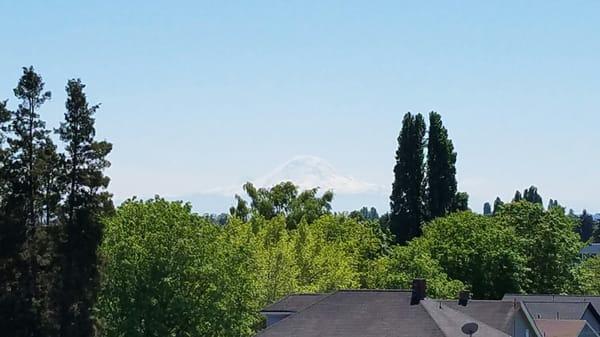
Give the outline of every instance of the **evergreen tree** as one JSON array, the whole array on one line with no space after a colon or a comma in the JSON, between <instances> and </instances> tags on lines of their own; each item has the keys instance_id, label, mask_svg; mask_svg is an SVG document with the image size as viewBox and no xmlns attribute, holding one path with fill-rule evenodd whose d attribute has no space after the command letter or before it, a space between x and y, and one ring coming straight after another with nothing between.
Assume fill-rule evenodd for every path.
<instances>
[{"instance_id":1,"label":"evergreen tree","mask_svg":"<svg viewBox=\"0 0 600 337\"><path fill-rule=\"evenodd\" d=\"M63 206L62 215L64 223L64 230L61 249L62 263L62 280L63 284L60 300L60 322L61 336L91 336L93 331L92 312L98 280L98 258L96 252L101 241L102 227L99 217L104 213L112 210L111 196L105 190L110 180L103 172L110 164L106 158L113 146L108 142L95 140L94 115L99 105L90 106L84 92L85 85L79 80L69 80L66 88L67 95L65 120L57 131L61 139L65 144L65 168L66 198Z\"/></svg>"},{"instance_id":2,"label":"evergreen tree","mask_svg":"<svg viewBox=\"0 0 600 337\"><path fill-rule=\"evenodd\" d=\"M498 196L495 200L493 205L493 209L492 214L494 215L498 213L502 207L503 207L504 203Z\"/></svg>"},{"instance_id":3,"label":"evergreen tree","mask_svg":"<svg viewBox=\"0 0 600 337\"><path fill-rule=\"evenodd\" d=\"M457 156L452 142L448 137L447 129L443 126L440 114L432 111L429 116L429 129L427 147L427 198L428 214L430 218L442 217L452 211L452 205L457 191L456 170L455 165Z\"/></svg>"},{"instance_id":4,"label":"evergreen tree","mask_svg":"<svg viewBox=\"0 0 600 337\"><path fill-rule=\"evenodd\" d=\"M421 114L413 115L408 113L404 116L402 129L398 138L398 148L396 152L396 164L394 168L394 182L392 186L390 220L390 229L399 243L404 243L421 234L421 223L425 220L424 203L424 150L425 122Z\"/></svg>"},{"instance_id":5,"label":"evergreen tree","mask_svg":"<svg viewBox=\"0 0 600 337\"><path fill-rule=\"evenodd\" d=\"M512 201L514 202L518 202L522 200L523 198L521 193L518 189L515 193L515 194Z\"/></svg>"},{"instance_id":6,"label":"evergreen tree","mask_svg":"<svg viewBox=\"0 0 600 337\"><path fill-rule=\"evenodd\" d=\"M32 336L35 319L33 315L31 297L27 295L28 286L26 257L22 254L26 238L26 227L24 220L15 217L22 202L13 195L11 185L16 182L11 177L10 172L13 168L10 148L8 143L10 123L13 112L8 110L5 101L0 101L0 228L0 325L2 329L2 333L8 336Z\"/></svg>"},{"instance_id":7,"label":"evergreen tree","mask_svg":"<svg viewBox=\"0 0 600 337\"><path fill-rule=\"evenodd\" d=\"M549 200L547 208L549 210L557 206L558 206L558 202L556 200L550 199Z\"/></svg>"},{"instance_id":8,"label":"evergreen tree","mask_svg":"<svg viewBox=\"0 0 600 337\"><path fill-rule=\"evenodd\" d=\"M538 189L534 186L530 186L529 188L524 190L523 197L523 199L529 202L538 204L543 205L543 201L541 196L538 193Z\"/></svg>"},{"instance_id":9,"label":"evergreen tree","mask_svg":"<svg viewBox=\"0 0 600 337\"><path fill-rule=\"evenodd\" d=\"M38 278L40 271L40 263L43 259L38 252L36 241L38 228L45 218L44 177L49 158L44 153L49 150L49 133L37 110L51 97L50 92L44 90L44 83L40 75L36 73L33 67L23 68L23 74L13 92L20 102L16 110L11 112L10 135L7 140L9 145L6 172L8 193L4 197L4 217L18 240L14 243L17 254L11 258L15 271L19 277L14 280L15 292L20 296L19 305L14 314L16 322L14 328L27 336L38 336L42 334L43 321L41 314L45 300L45 283Z\"/></svg>"},{"instance_id":10,"label":"evergreen tree","mask_svg":"<svg viewBox=\"0 0 600 337\"><path fill-rule=\"evenodd\" d=\"M483 208L483 214L487 216L492 215L492 210L491 206L489 202L485 202Z\"/></svg>"},{"instance_id":11,"label":"evergreen tree","mask_svg":"<svg viewBox=\"0 0 600 337\"><path fill-rule=\"evenodd\" d=\"M580 236L582 242L586 242L592 238L594 232L595 222L592 216L584 209L578 220L579 220L577 230Z\"/></svg>"},{"instance_id":12,"label":"evergreen tree","mask_svg":"<svg viewBox=\"0 0 600 337\"><path fill-rule=\"evenodd\" d=\"M468 193L464 192L459 192L457 193L456 193L452 201L451 207L451 211L454 212L469 211L468 202L469 197Z\"/></svg>"},{"instance_id":13,"label":"evergreen tree","mask_svg":"<svg viewBox=\"0 0 600 337\"><path fill-rule=\"evenodd\" d=\"M48 141L49 131L45 129L45 123L41 120L37 110L52 94L48 91L44 92L44 83L40 75L35 72L33 67L23 68L23 75L14 91L15 96L22 101L13 115L11 129L15 138L10 138L11 154L15 163L13 170L9 176L15 180L12 187L18 196L24 199L22 212L25 216L26 224L31 228L37 225L42 216L41 212L43 201L41 175L41 169L45 166L41 154Z\"/></svg>"}]
</instances>

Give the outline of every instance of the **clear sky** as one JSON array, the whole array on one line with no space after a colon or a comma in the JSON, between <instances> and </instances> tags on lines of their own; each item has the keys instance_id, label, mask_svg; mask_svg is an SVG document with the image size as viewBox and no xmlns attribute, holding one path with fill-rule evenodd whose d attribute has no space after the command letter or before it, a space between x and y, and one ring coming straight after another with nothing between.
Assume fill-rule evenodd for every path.
<instances>
[{"instance_id":1,"label":"clear sky","mask_svg":"<svg viewBox=\"0 0 600 337\"><path fill-rule=\"evenodd\" d=\"M321 158L345 176L390 189L397 136L404 112L440 111L457 150L459 188L471 194L471 207L480 212L483 201L511 197L515 191L535 183L545 200L554 197L569 208L599 211L600 171L600 19L599 1L212 1L0 1L0 98L10 98L23 65L35 65L54 96L41 113L51 126L56 128L64 110L64 86L68 78L79 77L87 84L89 98L103 104L97 115L98 135L114 143L111 189L118 200L134 195L148 197L155 194L183 196L226 187L263 176L299 154ZM388 203L383 192L380 201L373 201L380 209Z\"/></svg>"}]
</instances>

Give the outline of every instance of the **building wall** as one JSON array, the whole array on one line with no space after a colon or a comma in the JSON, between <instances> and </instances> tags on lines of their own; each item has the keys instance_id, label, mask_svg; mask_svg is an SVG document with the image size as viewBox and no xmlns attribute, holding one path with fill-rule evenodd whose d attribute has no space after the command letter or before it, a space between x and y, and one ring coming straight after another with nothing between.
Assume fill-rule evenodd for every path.
<instances>
[{"instance_id":1,"label":"building wall","mask_svg":"<svg viewBox=\"0 0 600 337\"><path fill-rule=\"evenodd\" d=\"M600 323L593 314L590 309L589 307L584 314L582 318L582 319L586 320L591 327L591 328L600 333Z\"/></svg>"},{"instance_id":2,"label":"building wall","mask_svg":"<svg viewBox=\"0 0 600 337\"><path fill-rule=\"evenodd\" d=\"M514 316L514 333L513 337L534 337L536 336L533 328L528 321L525 316L522 310L519 310Z\"/></svg>"},{"instance_id":3,"label":"building wall","mask_svg":"<svg viewBox=\"0 0 600 337\"><path fill-rule=\"evenodd\" d=\"M578 337L596 337L598 336L587 324L579 335Z\"/></svg>"},{"instance_id":4,"label":"building wall","mask_svg":"<svg viewBox=\"0 0 600 337\"><path fill-rule=\"evenodd\" d=\"M266 325L268 327L272 325L289 316L291 315L288 313L276 313L278 314L272 313L274 314L268 313L270 314L265 314L267 320Z\"/></svg>"}]
</instances>

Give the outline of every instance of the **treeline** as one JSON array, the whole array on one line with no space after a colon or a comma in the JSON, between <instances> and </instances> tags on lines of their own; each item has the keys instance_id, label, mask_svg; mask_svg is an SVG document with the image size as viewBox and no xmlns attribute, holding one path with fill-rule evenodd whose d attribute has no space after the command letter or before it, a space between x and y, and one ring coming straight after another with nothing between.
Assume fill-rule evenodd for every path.
<instances>
[{"instance_id":1,"label":"treeline","mask_svg":"<svg viewBox=\"0 0 600 337\"><path fill-rule=\"evenodd\" d=\"M17 102L0 101L0 327L4 336L92 336L94 329L93 310L99 275L96 251L101 241L102 233L101 217L114 211L110 195L105 190L110 180L102 173L109 164L106 158L112 147L108 142L95 140L94 114L100 106L89 104L84 92L85 86L78 78L67 81L64 121L54 130L48 128L40 116L40 110L51 97L51 92L46 90L41 76L31 66L24 70L13 92ZM59 145L65 151L58 151Z\"/></svg>"},{"instance_id":2,"label":"treeline","mask_svg":"<svg viewBox=\"0 0 600 337\"><path fill-rule=\"evenodd\" d=\"M582 242L600 242L600 222L596 221L593 216L584 209L580 215L576 215L573 209L569 209L568 215L576 224L574 229L576 233L578 233ZM531 186L525 189L522 194L518 189L515 193L512 202L527 201L543 207L543 197L538 193L538 189L534 186ZM483 206L483 215L494 215L504 206L504 202L498 197L494 200L493 209L489 202L485 202ZM557 200L549 199L547 206L547 210L555 209L559 209L565 212L565 208L559 204Z\"/></svg>"},{"instance_id":3,"label":"treeline","mask_svg":"<svg viewBox=\"0 0 600 337\"><path fill-rule=\"evenodd\" d=\"M456 153L438 114L430 113L428 132L422 115L406 114L399 137L390 212L380 216L374 208L347 213L332 213L333 192L314 189L300 191L291 181L260 189L249 183L243 186L247 197L237 195L228 215L202 216L194 213L190 205L157 198L145 201L130 198L115 210L106 189L109 179L104 174L112 144L96 140L93 116L99 107L88 103L81 80L67 81L64 123L52 131L46 127L38 112L52 95L45 90L42 78L31 67L25 68L15 90L16 106L2 100L0 107L0 320L3 335L32 337L53 336L199 336L230 337L249 336L265 325L258 310L279 298L293 292L328 292L343 288L408 288L413 277L426 277L431 297L454 298L460 290L469 289L477 299L494 299L508 292L600 294L600 257L585 259L579 256L583 227L554 200L546 210L535 188L530 188L506 205L499 199L485 216L468 211L468 196L456 190Z\"/></svg>"},{"instance_id":4,"label":"treeline","mask_svg":"<svg viewBox=\"0 0 600 337\"><path fill-rule=\"evenodd\" d=\"M560 208L544 209L541 205L523 200L506 204L493 215L486 216L467 211L454 212L427 222L422 227L422 234L401 246L378 218L367 219L371 209L348 213L332 213L330 205L333 196L330 192L319 194L316 190L300 191L287 181L270 188L256 188L251 184L244 185L250 199L239 197L224 225L193 213L190 205L158 198L146 201L131 199L118 208L115 216L108 218L101 256L106 260L98 308L99 325L105 336L187 335L196 336L250 336L264 324L258 312L262 307L290 293L305 292L324 292L352 288L408 289L415 276L428 279L428 293L435 298L455 298L460 290L469 289L476 299L499 299L506 293L547 293L600 294L600 257L583 259L578 255L582 244L575 230L576 221Z\"/></svg>"}]
</instances>

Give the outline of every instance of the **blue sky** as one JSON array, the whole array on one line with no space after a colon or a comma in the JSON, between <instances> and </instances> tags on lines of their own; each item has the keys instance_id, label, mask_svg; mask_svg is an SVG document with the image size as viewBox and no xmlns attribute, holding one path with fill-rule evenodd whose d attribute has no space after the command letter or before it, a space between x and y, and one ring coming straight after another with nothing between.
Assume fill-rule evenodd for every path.
<instances>
[{"instance_id":1,"label":"blue sky","mask_svg":"<svg viewBox=\"0 0 600 337\"><path fill-rule=\"evenodd\" d=\"M134 195L149 197L155 194L182 197L227 188L262 177L293 158L321 158L341 175L388 189L391 183L396 141L404 112L440 111L457 149L459 188L471 194L471 207L480 212L482 203L499 195L508 200L515 191L535 183L544 198L556 198L569 208L598 210L600 122L600 26L598 1L446 1L440 2L360 1L232 1L228 2L176 1L1 1L0 97L9 99L23 65L34 65L43 76L54 97L41 111L50 126L57 126L63 112L66 79L79 76L87 85L90 99L103 104L97 115L98 134L114 143L111 189L118 200ZM386 208L386 191L364 202ZM201 205L195 205L201 211L216 211Z\"/></svg>"}]
</instances>

